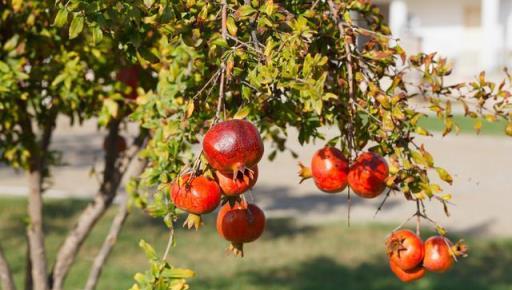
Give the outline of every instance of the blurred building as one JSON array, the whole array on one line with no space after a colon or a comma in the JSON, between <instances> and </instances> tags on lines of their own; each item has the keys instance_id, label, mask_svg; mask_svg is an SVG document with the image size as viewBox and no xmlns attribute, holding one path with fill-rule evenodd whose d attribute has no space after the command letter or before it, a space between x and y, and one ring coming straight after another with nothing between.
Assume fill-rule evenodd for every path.
<instances>
[{"instance_id":1,"label":"blurred building","mask_svg":"<svg viewBox=\"0 0 512 290\"><path fill-rule=\"evenodd\" d=\"M401 39L402 45L412 52L422 51L427 52L432 52L436 51L450 59L456 66L457 71L473 74L483 69L492 71L511 64L512 38L512 0L376 0L375 4L380 7L382 12L387 19L394 34Z\"/></svg>"}]
</instances>

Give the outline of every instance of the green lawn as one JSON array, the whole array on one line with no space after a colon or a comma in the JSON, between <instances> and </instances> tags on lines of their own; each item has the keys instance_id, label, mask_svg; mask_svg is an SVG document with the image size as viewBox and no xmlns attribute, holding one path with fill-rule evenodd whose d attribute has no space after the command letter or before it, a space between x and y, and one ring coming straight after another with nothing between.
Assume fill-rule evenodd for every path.
<instances>
[{"instance_id":1,"label":"green lawn","mask_svg":"<svg viewBox=\"0 0 512 290\"><path fill-rule=\"evenodd\" d=\"M181 230L177 231L177 246L170 255L172 263L177 266L194 268L198 275L191 282L192 290L282 290L395 289L446 289L499 290L512 289L512 239L498 240L469 239L472 254L447 274L439 275L432 274L418 283L408 285L399 283L388 270L383 251L383 239L392 227L378 224L354 225L349 229L343 221L316 227L298 225L291 220L283 219L271 220L262 240L246 245L246 257L242 259L226 255L223 249L228 245L215 233L213 220L209 219L205 228L198 232ZM133 212L104 272L98 289L105 290L127 289L131 285L133 272L145 269L147 263L137 245L139 238L155 243L158 250L162 251L167 239L166 229L157 221L149 219L139 212ZM9 260L13 264L17 282L20 286L23 278L23 264L25 260L24 213L25 201L18 199L1 198L0 203L0 240ZM47 244L52 260L56 249L78 213L86 204L81 201L61 201L46 202L46 232L50 235ZM88 268L101 242L101 237L108 229L108 222L114 216L112 210L105 220L100 223L80 253L79 261L74 267L67 282L66 289L79 289L83 286Z\"/></svg>"},{"instance_id":2,"label":"green lawn","mask_svg":"<svg viewBox=\"0 0 512 290\"><path fill-rule=\"evenodd\" d=\"M500 135L505 136L505 131L506 123L503 119L495 122L489 122L485 120L482 120L482 125L480 134L487 135ZM462 115L455 115L453 118L455 124L460 127L461 133L476 134L476 132L474 128L476 120ZM443 121L434 117L424 117L420 119L419 124L422 127L430 131L444 131L444 126Z\"/></svg>"}]
</instances>

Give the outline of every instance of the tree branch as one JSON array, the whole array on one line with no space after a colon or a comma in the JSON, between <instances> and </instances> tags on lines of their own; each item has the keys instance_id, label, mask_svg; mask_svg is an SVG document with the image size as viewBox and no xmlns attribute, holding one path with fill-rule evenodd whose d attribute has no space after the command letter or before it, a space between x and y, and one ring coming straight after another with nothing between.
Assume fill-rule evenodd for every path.
<instances>
[{"instance_id":1,"label":"tree branch","mask_svg":"<svg viewBox=\"0 0 512 290\"><path fill-rule=\"evenodd\" d=\"M0 245L0 284L2 289L5 290L16 290L11 270L5 257L3 251L2 247Z\"/></svg>"},{"instance_id":2,"label":"tree branch","mask_svg":"<svg viewBox=\"0 0 512 290\"><path fill-rule=\"evenodd\" d=\"M103 267L105 264L117 240L117 238L129 214L129 198L125 192L120 198L121 199L117 213L113 220L108 234L92 265L84 290L94 290L96 287L102 272ZM147 164L146 160L141 159L137 159L133 167L132 172L130 175L134 177L140 176L143 172Z\"/></svg>"},{"instance_id":3,"label":"tree branch","mask_svg":"<svg viewBox=\"0 0 512 290\"><path fill-rule=\"evenodd\" d=\"M222 60L221 66L219 91L219 95L216 114L215 119L215 121L219 121L224 99L224 95L225 79L226 64L224 60ZM221 0L221 6L222 4L221 13L221 33L224 40L227 40L227 1L225 0Z\"/></svg>"},{"instance_id":4,"label":"tree branch","mask_svg":"<svg viewBox=\"0 0 512 290\"><path fill-rule=\"evenodd\" d=\"M141 133L130 149L131 153L126 154L127 158L121 159L117 163L119 155L117 149L116 142L118 135L120 120L113 120L109 126L109 133L106 139L107 144L105 162L105 167L103 179L100 189L96 194L94 199L81 214L77 222L59 249L54 267L52 273L49 278L53 290L62 290L64 281L73 263L80 248L97 222L111 205L124 174L123 170L130 164L136 154L143 145L145 138L145 132Z\"/></svg>"},{"instance_id":5,"label":"tree branch","mask_svg":"<svg viewBox=\"0 0 512 290\"><path fill-rule=\"evenodd\" d=\"M40 144L37 143L30 116L27 111L29 105L21 99L18 104L25 113L20 121L20 125L25 139L30 140L29 149L31 154L28 166L28 176L29 190L27 211L29 218L29 224L27 227L28 251L30 258L27 262L27 269L30 265L33 285L33 290L48 290L47 277L47 263L45 246L44 242L43 219L43 201L42 196L43 190L42 186L47 164L46 161L49 145L51 141L52 133L55 126L55 119L57 114L51 111L48 120L43 129Z\"/></svg>"}]
</instances>

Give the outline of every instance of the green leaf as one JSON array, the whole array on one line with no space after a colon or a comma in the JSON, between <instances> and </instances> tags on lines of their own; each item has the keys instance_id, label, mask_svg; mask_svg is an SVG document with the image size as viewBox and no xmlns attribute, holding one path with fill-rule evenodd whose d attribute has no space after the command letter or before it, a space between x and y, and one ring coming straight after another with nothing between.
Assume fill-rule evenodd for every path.
<instances>
[{"instance_id":1,"label":"green leaf","mask_svg":"<svg viewBox=\"0 0 512 290\"><path fill-rule=\"evenodd\" d=\"M92 38L94 43L96 44L100 42L103 38L103 32L99 26L95 26L91 29L92 31Z\"/></svg>"},{"instance_id":2,"label":"green leaf","mask_svg":"<svg viewBox=\"0 0 512 290\"><path fill-rule=\"evenodd\" d=\"M436 167L436 170L440 178L444 181L451 185L453 183L453 179L451 175L443 168L439 167Z\"/></svg>"},{"instance_id":3,"label":"green leaf","mask_svg":"<svg viewBox=\"0 0 512 290\"><path fill-rule=\"evenodd\" d=\"M72 39L76 38L82 31L84 26L84 17L81 15L75 15L71 23L69 30L69 38Z\"/></svg>"},{"instance_id":4,"label":"green leaf","mask_svg":"<svg viewBox=\"0 0 512 290\"><path fill-rule=\"evenodd\" d=\"M238 29L233 18L231 17L232 16L228 17L226 25L227 25L227 29L229 33L233 36L236 36Z\"/></svg>"},{"instance_id":5,"label":"green leaf","mask_svg":"<svg viewBox=\"0 0 512 290\"><path fill-rule=\"evenodd\" d=\"M147 258L151 260L155 260L158 258L154 249L150 244L143 240L140 240L139 245L143 250L145 253Z\"/></svg>"},{"instance_id":6,"label":"green leaf","mask_svg":"<svg viewBox=\"0 0 512 290\"><path fill-rule=\"evenodd\" d=\"M167 269L163 271L162 275L165 277L167 277L173 279L177 279L190 278L195 276L195 274L192 270L184 268L173 268L171 269Z\"/></svg>"},{"instance_id":7,"label":"green leaf","mask_svg":"<svg viewBox=\"0 0 512 290\"><path fill-rule=\"evenodd\" d=\"M249 16L257 12L254 8L249 5L243 5L236 11L235 15L240 18Z\"/></svg>"},{"instance_id":8,"label":"green leaf","mask_svg":"<svg viewBox=\"0 0 512 290\"><path fill-rule=\"evenodd\" d=\"M62 27L67 24L68 18L68 11L65 7L61 7L63 8L60 8L55 18L54 23L53 25L57 27Z\"/></svg>"}]
</instances>

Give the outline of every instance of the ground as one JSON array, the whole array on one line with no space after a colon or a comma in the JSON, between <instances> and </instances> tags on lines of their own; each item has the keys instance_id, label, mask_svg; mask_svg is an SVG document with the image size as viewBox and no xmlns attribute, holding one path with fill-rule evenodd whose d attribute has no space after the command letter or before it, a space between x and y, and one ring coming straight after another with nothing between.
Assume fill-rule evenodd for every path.
<instances>
[{"instance_id":1,"label":"ground","mask_svg":"<svg viewBox=\"0 0 512 290\"><path fill-rule=\"evenodd\" d=\"M191 280L192 290L312 290L404 289L457 290L468 289L469 284L472 290L512 290L512 284L512 239L480 237L469 237L468 242L471 248L470 256L456 264L453 270L444 274L428 274L425 279L413 284L402 284L389 272L384 252L384 238L396 225L377 223L355 223L349 228L342 216L338 222L328 222L321 225L303 225L291 219L270 219L266 230L261 239L245 246L246 257L242 259L225 254L227 243L218 236L214 228L214 214L207 217L205 227L198 232L179 229L176 234L177 243L168 260L176 266L193 268L197 276ZM98 289L102 290L130 288L134 272L147 269L144 253L137 247L138 240L143 239L155 244L157 251L162 254L168 236L164 226L158 221L149 218L138 211L134 210L103 273ZM25 260L24 217L24 200L17 198L0 198L0 236L9 261L13 263L17 284L21 285L24 273L23 264ZM87 203L79 200L50 200L45 203L46 222L45 231L50 236L46 244L50 253L50 260L54 259L55 252L67 230L69 230L79 211ZM112 209L94 231L82 250L64 288L74 290L83 288L87 272L106 232L116 209ZM431 233L424 231L423 238L427 238Z\"/></svg>"}]
</instances>

